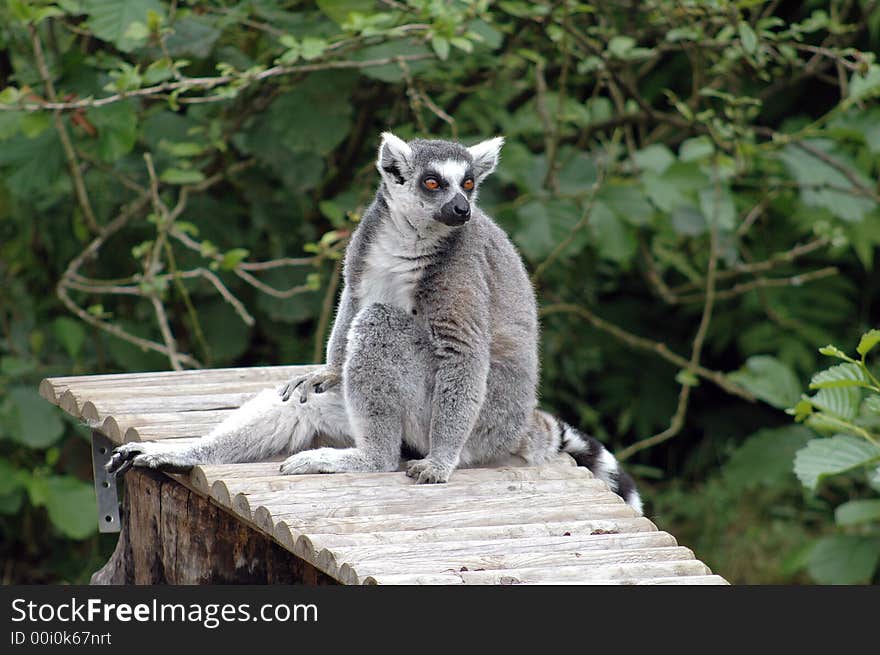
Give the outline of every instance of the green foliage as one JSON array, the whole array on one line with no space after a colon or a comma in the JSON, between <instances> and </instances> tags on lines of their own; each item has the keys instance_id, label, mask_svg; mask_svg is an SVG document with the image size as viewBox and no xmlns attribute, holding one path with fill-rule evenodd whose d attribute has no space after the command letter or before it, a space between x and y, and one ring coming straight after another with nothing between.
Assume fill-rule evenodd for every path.
<instances>
[{"instance_id":1,"label":"green foliage","mask_svg":"<svg viewBox=\"0 0 880 655\"><path fill-rule=\"evenodd\" d=\"M542 305L542 403L620 451L668 428L687 388L680 429L654 448L630 451L629 461L658 520L732 581L767 582L870 578L876 524L868 489L880 485L880 474L859 467L878 429L875 370L864 364L880 333L867 332L853 358L831 345L820 352L841 360L820 373L816 343L850 343L878 320L876 254L880 241L880 118L879 19L866 3L674 2L622 3L350 0L295 3L280 0L172 3L167 0L12 0L0 4L0 548L23 580L82 581L113 545L96 537L88 507L89 452L83 431L36 395L41 377L170 367L158 306L163 309L183 366L243 366L319 360L332 314L342 252L376 186L375 151L379 132L459 139L468 144L501 133L506 139L500 167L480 190L480 204L506 230L524 255ZM800 477L819 490L807 496L790 468L796 452ZM806 426L784 426L789 406Z\"/></svg>"},{"instance_id":2,"label":"green foliage","mask_svg":"<svg viewBox=\"0 0 880 655\"><path fill-rule=\"evenodd\" d=\"M829 438L812 439L795 455L794 472L804 485L814 492L825 478L837 481L843 479L856 490L860 488L880 492L880 408L880 383L872 372L867 357L880 342L880 330L873 329L862 335L857 347L858 359L852 358L839 348L830 345L819 349L823 355L843 359L846 363L832 366L814 375L809 388L820 390L812 397L806 396L790 411L798 421L802 421L821 433L835 433ZM817 582L827 584L848 584L869 582L876 578L880 564L880 498L856 498L838 505L834 513L835 524L845 532L826 536L817 542L809 558L809 571Z\"/></svg>"}]
</instances>

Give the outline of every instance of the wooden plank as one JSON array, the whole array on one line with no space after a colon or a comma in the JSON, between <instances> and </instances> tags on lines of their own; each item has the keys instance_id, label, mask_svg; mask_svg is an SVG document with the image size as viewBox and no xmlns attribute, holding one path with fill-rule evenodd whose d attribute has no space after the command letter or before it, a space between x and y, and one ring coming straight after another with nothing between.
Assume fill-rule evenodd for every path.
<instances>
[{"instance_id":1,"label":"wooden plank","mask_svg":"<svg viewBox=\"0 0 880 655\"><path fill-rule=\"evenodd\" d=\"M60 396L56 404L70 414L78 417L82 415L86 404L90 403L99 408L114 408L121 403L125 406L143 399L151 413L169 413L167 409L153 402L154 399L166 399L171 398L178 411L189 411L185 399L197 396L203 396L233 394L243 394L248 397L252 397L261 391L278 387L284 381L277 381L273 384L267 381L259 381L251 383L234 383L195 385L184 388L173 386L150 387L143 389L108 388L98 391L77 388L65 390ZM132 412L103 410L107 413L113 414L138 413L143 412Z\"/></svg>"},{"instance_id":2,"label":"wooden plank","mask_svg":"<svg viewBox=\"0 0 880 655\"><path fill-rule=\"evenodd\" d=\"M318 365L287 365L279 366L193 370L111 374L87 376L72 376L45 378L40 385L40 393L46 400L53 402L65 391L71 388L85 389L94 388L122 387L131 390L158 384L178 386L200 385L209 382L219 382L233 384L237 382L276 381L282 382L295 374L302 374L315 369Z\"/></svg>"},{"instance_id":3,"label":"wooden plank","mask_svg":"<svg viewBox=\"0 0 880 655\"><path fill-rule=\"evenodd\" d=\"M89 421L102 420L106 417L118 414L137 414L157 412L188 412L210 410L236 409L246 401L253 397L253 393L225 393L221 394L192 395L183 397L173 396L157 396L131 399L105 400L94 403L87 400L82 406L80 412L81 417Z\"/></svg>"},{"instance_id":4,"label":"wooden plank","mask_svg":"<svg viewBox=\"0 0 880 655\"><path fill-rule=\"evenodd\" d=\"M456 561L461 558L511 558L524 554L530 556L536 553L544 555L557 554L581 559L585 552L659 549L677 546L675 539L666 532L643 532L628 534L606 534L560 537L547 537L473 541L453 541L449 542L374 546L344 547L334 546L332 550L325 546L317 552L315 563L320 569L335 576L345 564L355 569L373 560L399 562L405 565L414 561ZM313 547L319 548L322 544L318 539Z\"/></svg>"},{"instance_id":5,"label":"wooden plank","mask_svg":"<svg viewBox=\"0 0 880 655\"><path fill-rule=\"evenodd\" d=\"M192 437L203 436L224 419L233 410L221 410L217 411L191 412L176 414L181 419L170 422L158 421L154 423L147 422L142 415L130 415L108 416L100 420L89 421L91 427L100 431L115 443L122 443L130 441L137 441L171 439L182 437ZM187 415L192 415L191 419L187 420Z\"/></svg>"},{"instance_id":6,"label":"wooden plank","mask_svg":"<svg viewBox=\"0 0 880 655\"><path fill-rule=\"evenodd\" d=\"M560 493L585 493L607 491L607 485L601 480L580 479L516 482L515 481L459 483L452 482L448 485L372 486L353 489L339 486L306 489L296 481L282 477L233 483L229 480L218 480L212 485L211 496L232 498L232 504L238 513L250 519L255 508L261 505L274 508L290 505L293 499L297 503L311 502L327 506L336 505L352 506L354 500L359 505L369 502L421 502L425 499L438 498L454 500L466 491L468 501L483 498L513 498L525 495Z\"/></svg>"},{"instance_id":7,"label":"wooden plank","mask_svg":"<svg viewBox=\"0 0 880 655\"><path fill-rule=\"evenodd\" d=\"M512 570L470 571L433 574L405 574L391 573L366 576L359 581L364 584L510 584L604 584L609 580L627 580L626 584L634 584L636 580L647 580L660 578L681 577L683 582L712 574L703 563L697 560L683 560L685 561L624 563L599 566L548 568L524 568Z\"/></svg>"},{"instance_id":8,"label":"wooden plank","mask_svg":"<svg viewBox=\"0 0 880 655\"><path fill-rule=\"evenodd\" d=\"M421 530L338 534L329 533L312 535L313 549L357 546L418 544L423 543L435 544L450 541L467 541L547 537L578 536L594 534L626 534L658 531L656 525L644 517L597 519L585 521L573 520L545 523L509 524L493 526L476 526ZM294 549L294 541L286 544L290 549Z\"/></svg>"},{"instance_id":9,"label":"wooden plank","mask_svg":"<svg viewBox=\"0 0 880 655\"><path fill-rule=\"evenodd\" d=\"M538 467L511 467L460 469L454 472L448 485L468 481L487 481L509 480L513 481L575 479L592 479L592 475L587 469L554 462ZM208 465L195 466L190 474L191 482L196 488L210 496L211 485L218 480L259 479L279 479L279 462L262 462L242 464ZM316 474L289 476L298 486L315 488L388 486L392 485L411 487L415 484L403 471L365 474L358 473Z\"/></svg>"},{"instance_id":10,"label":"wooden plank","mask_svg":"<svg viewBox=\"0 0 880 655\"><path fill-rule=\"evenodd\" d=\"M449 556L439 553L435 556L402 559L398 557L392 560L372 559L359 561L356 566L344 564L332 576L346 584L361 584L366 578L390 574L416 573L433 574L463 572L484 573L496 570L508 570L551 569L557 571L568 568L577 572L594 570L611 565L628 564L646 564L694 562L700 565L694 569L702 574L709 573L705 565L694 558L691 550L679 546L607 551L595 551L552 553L538 551L529 553L482 555L475 553Z\"/></svg>"},{"instance_id":11,"label":"wooden plank","mask_svg":"<svg viewBox=\"0 0 880 655\"><path fill-rule=\"evenodd\" d=\"M289 543L302 534L316 535L329 533L336 534L422 530L480 526L495 526L519 523L523 524L577 520L581 521L620 518L633 518L637 516L635 510L625 504L597 505L586 503L569 508L556 506L549 499L544 506L513 508L503 514L485 512L479 509L462 509L440 513L415 516L407 514L390 514L382 516L330 517L307 517L282 511L271 513L265 510L265 516L261 516L260 507L254 514L254 522L267 532L274 526L275 537L283 543Z\"/></svg>"},{"instance_id":12,"label":"wooden plank","mask_svg":"<svg viewBox=\"0 0 880 655\"><path fill-rule=\"evenodd\" d=\"M612 493L555 494L551 496L540 494L510 494L498 499L465 492L456 493L450 488L445 496L434 498L413 498L400 501L358 501L356 495L351 495L349 501L330 504L308 500L301 502L285 500L257 506L254 511L254 519L259 521L260 510L277 515L296 517L302 519L377 517L393 514L415 517L428 516L438 516L459 511L464 507L473 507L485 516L503 515L508 512L539 509L568 508L571 513L577 512L579 508L587 509L601 506L628 507L620 497Z\"/></svg>"}]
</instances>

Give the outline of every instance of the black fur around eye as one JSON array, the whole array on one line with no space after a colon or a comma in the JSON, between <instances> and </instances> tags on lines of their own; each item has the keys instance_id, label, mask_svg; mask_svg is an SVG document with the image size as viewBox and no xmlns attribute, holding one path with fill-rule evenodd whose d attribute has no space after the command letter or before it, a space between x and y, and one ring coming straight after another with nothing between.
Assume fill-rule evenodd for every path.
<instances>
[{"instance_id":1,"label":"black fur around eye","mask_svg":"<svg viewBox=\"0 0 880 655\"><path fill-rule=\"evenodd\" d=\"M434 177L427 177L423 179L422 184L426 189L433 191L439 189L441 185L438 179Z\"/></svg>"}]
</instances>

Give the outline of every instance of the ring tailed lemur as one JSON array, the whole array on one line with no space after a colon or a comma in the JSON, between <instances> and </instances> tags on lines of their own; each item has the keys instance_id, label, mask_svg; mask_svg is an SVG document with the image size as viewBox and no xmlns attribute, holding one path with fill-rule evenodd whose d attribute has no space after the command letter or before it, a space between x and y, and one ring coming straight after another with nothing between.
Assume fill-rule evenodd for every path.
<instances>
[{"instance_id":1,"label":"ring tailed lemur","mask_svg":"<svg viewBox=\"0 0 880 655\"><path fill-rule=\"evenodd\" d=\"M130 443L117 448L107 469L119 473L133 465L180 470L196 464L252 461L292 453L280 466L283 474L396 470L402 450L422 457L408 463L407 474L422 483L445 483L457 466L489 464L514 458L538 465L560 451L568 452L641 513L641 500L632 481L601 443L537 408L538 358L538 326L536 300L523 263L506 234L475 205L480 184L496 167L503 138L492 138L469 148L440 139L404 141L390 133L383 133L377 163L382 182L353 236L344 257L344 284L323 368L258 394L198 442L181 447L162 442ZM314 448L317 437L337 447Z\"/></svg>"}]
</instances>

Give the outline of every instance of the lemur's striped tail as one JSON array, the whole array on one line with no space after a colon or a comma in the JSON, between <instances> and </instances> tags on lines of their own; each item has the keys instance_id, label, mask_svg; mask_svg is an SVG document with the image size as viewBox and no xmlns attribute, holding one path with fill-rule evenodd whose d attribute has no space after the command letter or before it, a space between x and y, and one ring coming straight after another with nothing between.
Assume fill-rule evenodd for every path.
<instances>
[{"instance_id":1,"label":"lemur's striped tail","mask_svg":"<svg viewBox=\"0 0 880 655\"><path fill-rule=\"evenodd\" d=\"M561 420L545 413L545 417L555 422L554 436L558 437L558 450L570 454L579 466L587 468L598 478L606 482L613 491L623 498L623 500L641 514L643 513L642 501L631 476L621 469L617 460L596 438L583 433Z\"/></svg>"}]
</instances>

